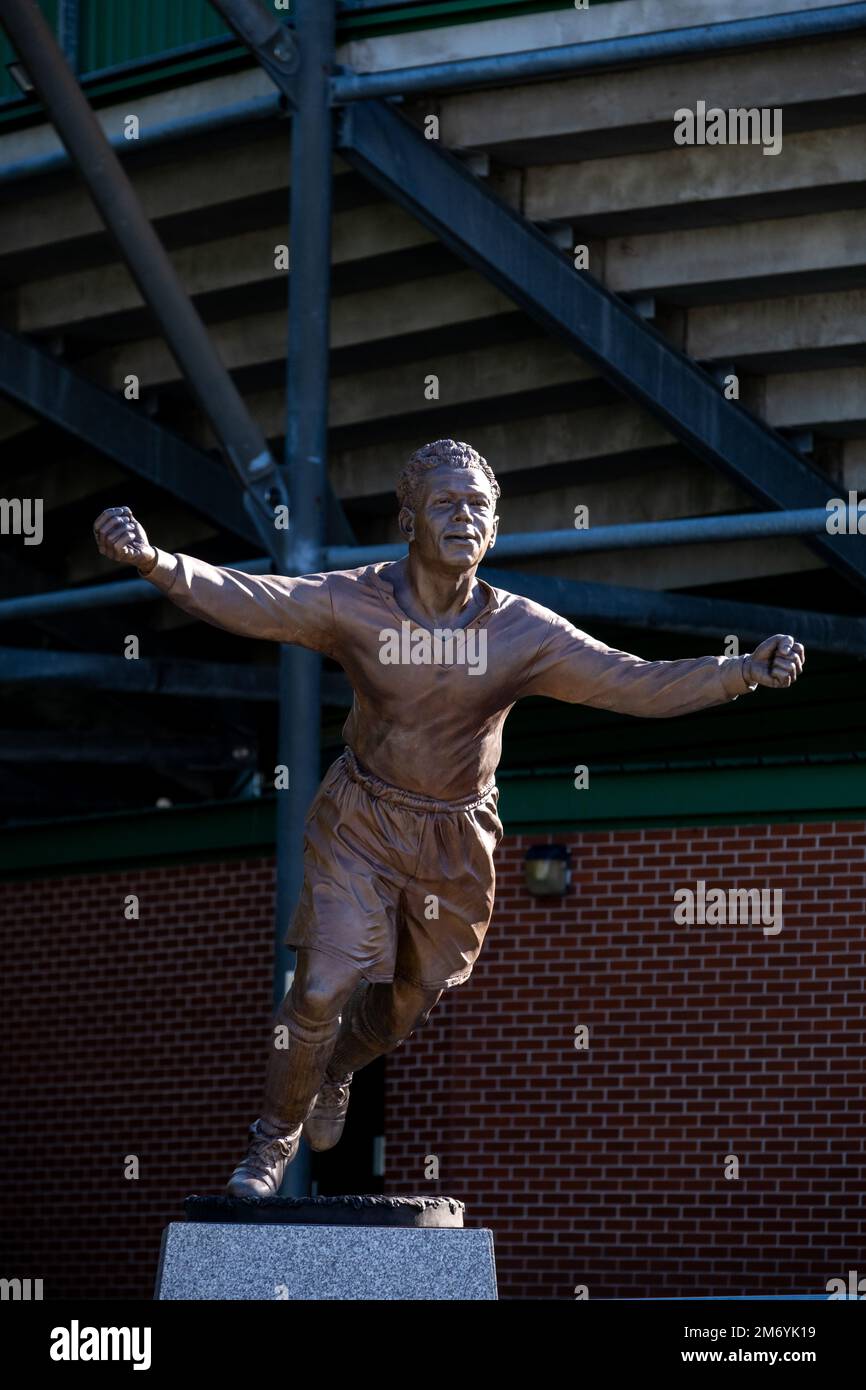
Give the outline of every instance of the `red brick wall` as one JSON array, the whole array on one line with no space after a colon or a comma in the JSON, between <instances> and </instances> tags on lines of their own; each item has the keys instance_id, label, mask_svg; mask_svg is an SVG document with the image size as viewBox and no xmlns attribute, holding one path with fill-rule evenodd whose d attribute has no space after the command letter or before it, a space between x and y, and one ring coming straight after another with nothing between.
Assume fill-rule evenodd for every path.
<instances>
[{"instance_id":1,"label":"red brick wall","mask_svg":"<svg viewBox=\"0 0 866 1390\"><path fill-rule=\"evenodd\" d=\"M467 1222L491 1227L502 1294L522 1297L573 1298L576 1285L587 1285L590 1298L645 1297L822 1291L828 1279L864 1266L863 1192L866 1187L866 1030L863 823L704 828L507 838L500 851L496 915L472 979L443 999L424 1030L396 1053L387 1071L386 1161L389 1190L440 1190L467 1202ZM676 926L672 919L672 891L702 878L717 887L783 887L784 925L776 937L752 925ZM572 844L573 889L565 899L531 899L521 886L524 849L549 839ZM424 1182L425 1155L440 1158L440 1182ZM574 1027L589 1025L590 1050L575 1051ZM725 1180L726 1154L739 1156L740 1179Z\"/></svg>"},{"instance_id":2,"label":"red brick wall","mask_svg":"<svg viewBox=\"0 0 866 1390\"><path fill-rule=\"evenodd\" d=\"M387 1190L450 1193L466 1201L470 1222L493 1228L502 1296L571 1298L577 1284L588 1284L590 1297L808 1291L863 1264L861 1196L866 1178L862 870L866 824L655 830L551 837L574 847L573 889L564 900L532 901L520 887L523 849L548 837L507 837L500 851L497 913L472 981L443 998L425 1029L394 1054L387 1069ZM245 1129L259 1101L269 1010L273 862L248 860L0 884L6 1084L1 1276L44 1278L46 1297L150 1297L162 1228L191 1191L219 1191L243 1148ZM784 887L785 925L775 938L755 926L674 926L670 894L700 877L717 886ZM139 922L123 920L123 899L132 892L142 900ZM725 1181L722 1162L730 1151L740 1156L740 1180ZM573 1048L575 1024L590 1026L590 1051ZM440 1158L439 1182L424 1179L424 1157ZM137 1182L122 1177L128 1153L141 1160Z\"/></svg>"},{"instance_id":3,"label":"red brick wall","mask_svg":"<svg viewBox=\"0 0 866 1390\"><path fill-rule=\"evenodd\" d=\"M5 1022L5 1146L2 1187L2 1275L44 1278L44 1297L152 1297L162 1228L171 1220L183 1219L182 1199L191 1192L219 1192L245 1148L246 1129L257 1110L263 1079L263 1054L271 1013L273 861L255 860L135 870L0 885L3 959L1 1012ZM124 920L124 897L132 892L140 897L140 921ZM141 1162L138 1180L123 1177L125 1156L135 1154Z\"/></svg>"}]
</instances>

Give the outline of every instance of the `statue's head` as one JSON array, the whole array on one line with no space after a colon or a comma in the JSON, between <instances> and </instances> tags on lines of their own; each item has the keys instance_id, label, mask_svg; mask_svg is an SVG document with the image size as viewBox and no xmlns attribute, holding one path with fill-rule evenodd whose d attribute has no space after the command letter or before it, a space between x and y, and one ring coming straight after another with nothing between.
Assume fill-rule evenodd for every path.
<instances>
[{"instance_id":1,"label":"statue's head","mask_svg":"<svg viewBox=\"0 0 866 1390\"><path fill-rule=\"evenodd\" d=\"M400 528L412 551L428 563L461 571L478 565L486 552L495 542L498 524L496 505L500 489L492 470L484 459L468 444L450 439L443 439L424 446L411 455L400 475L397 484Z\"/></svg>"}]
</instances>

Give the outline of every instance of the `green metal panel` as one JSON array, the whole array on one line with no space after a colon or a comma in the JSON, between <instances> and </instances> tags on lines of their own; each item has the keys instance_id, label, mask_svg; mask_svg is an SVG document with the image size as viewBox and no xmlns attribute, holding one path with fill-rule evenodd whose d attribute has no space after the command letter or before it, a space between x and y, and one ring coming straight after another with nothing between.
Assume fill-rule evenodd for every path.
<instances>
[{"instance_id":1,"label":"green metal panel","mask_svg":"<svg viewBox=\"0 0 866 1390\"><path fill-rule=\"evenodd\" d=\"M3 29L0 27L0 99L20 95L20 90L8 73L7 66L18 58ZM58 0L37 0L38 9L44 14L56 32L57 24Z\"/></svg>"},{"instance_id":2,"label":"green metal panel","mask_svg":"<svg viewBox=\"0 0 866 1390\"><path fill-rule=\"evenodd\" d=\"M51 874L92 871L96 865L118 867L135 864L165 863L173 861L239 858L274 853L276 822L276 797L210 803L206 805L78 817L56 821L42 827L26 826L5 830L0 844L0 878L42 877Z\"/></svg>"},{"instance_id":3,"label":"green metal panel","mask_svg":"<svg viewBox=\"0 0 866 1390\"><path fill-rule=\"evenodd\" d=\"M205 0L148 0L144 3L133 0L81 0L80 72L86 73L168 52L193 42L221 36L229 32L216 10Z\"/></svg>"},{"instance_id":4,"label":"green metal panel","mask_svg":"<svg viewBox=\"0 0 866 1390\"><path fill-rule=\"evenodd\" d=\"M79 75L85 77L89 74L116 65L156 58L189 44L226 36L229 31L214 8L205 0L79 0ZM0 99L17 95L19 90L6 71L6 66L15 56L4 32L0 31ZM39 6L57 33L58 0L38 0Z\"/></svg>"},{"instance_id":5,"label":"green metal panel","mask_svg":"<svg viewBox=\"0 0 866 1390\"><path fill-rule=\"evenodd\" d=\"M745 824L866 819L866 762L817 765L711 768L658 772L620 772L593 776L589 791L576 791L568 775L500 775L500 811L506 832L537 834L676 825ZM34 878L143 864L226 859L273 853L276 825L276 800L272 797L99 816L81 816L45 824L6 828L0 841L0 878Z\"/></svg>"},{"instance_id":6,"label":"green metal panel","mask_svg":"<svg viewBox=\"0 0 866 1390\"><path fill-rule=\"evenodd\" d=\"M373 8L363 7L357 14L343 13L338 24L338 38L343 41L357 37L372 37L385 34L508 18L559 11L574 11L574 0L407 0L394 0L390 3L384 2ZM590 0L593 8L603 4L623 3L623 0Z\"/></svg>"},{"instance_id":7,"label":"green metal panel","mask_svg":"<svg viewBox=\"0 0 866 1390\"><path fill-rule=\"evenodd\" d=\"M756 823L775 821L816 821L862 817L866 808L866 763L844 763L823 765L767 766L748 768L708 768L590 775L589 788L577 790L572 775L500 778L500 815L508 833L613 828L693 824Z\"/></svg>"},{"instance_id":8,"label":"green metal panel","mask_svg":"<svg viewBox=\"0 0 866 1390\"><path fill-rule=\"evenodd\" d=\"M415 0L408 3L383 4L371 12L364 10L355 15L347 14L342 16L338 29L338 37L342 40L436 27L574 9L573 0L515 0ZM622 0L594 0L594 3L618 3Z\"/></svg>"}]
</instances>

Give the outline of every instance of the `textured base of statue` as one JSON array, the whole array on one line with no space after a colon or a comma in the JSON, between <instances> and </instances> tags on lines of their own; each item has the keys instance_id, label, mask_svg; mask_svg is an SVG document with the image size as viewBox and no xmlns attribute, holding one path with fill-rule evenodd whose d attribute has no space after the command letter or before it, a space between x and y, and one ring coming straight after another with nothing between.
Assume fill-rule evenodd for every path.
<instances>
[{"instance_id":1,"label":"textured base of statue","mask_svg":"<svg viewBox=\"0 0 866 1390\"><path fill-rule=\"evenodd\" d=\"M465 1208L463 1202L444 1196L392 1196L366 1194L360 1195L305 1197L274 1197L259 1199L192 1195L184 1201L184 1211L188 1221L242 1224L298 1224L438 1228L462 1228Z\"/></svg>"},{"instance_id":2,"label":"textured base of statue","mask_svg":"<svg viewBox=\"0 0 866 1390\"><path fill-rule=\"evenodd\" d=\"M240 1198L196 1195L185 1199L185 1222L172 1223L164 1232L155 1296L159 1300L494 1300L497 1296L492 1231L463 1228L464 1204L450 1197L368 1195L308 1198Z\"/></svg>"}]
</instances>

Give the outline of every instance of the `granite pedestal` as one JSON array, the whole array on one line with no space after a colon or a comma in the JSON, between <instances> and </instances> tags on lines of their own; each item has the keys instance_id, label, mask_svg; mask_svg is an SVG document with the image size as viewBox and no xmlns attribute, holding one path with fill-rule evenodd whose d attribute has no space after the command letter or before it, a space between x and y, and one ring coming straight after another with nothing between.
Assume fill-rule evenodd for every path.
<instances>
[{"instance_id":1,"label":"granite pedestal","mask_svg":"<svg viewBox=\"0 0 866 1390\"><path fill-rule=\"evenodd\" d=\"M497 1298L492 1231L463 1228L463 1204L451 1198L358 1196L352 1197L241 1199L226 1197L190 1197L184 1204L187 1220L170 1224L164 1231L155 1295L158 1300L492 1300Z\"/></svg>"}]
</instances>

